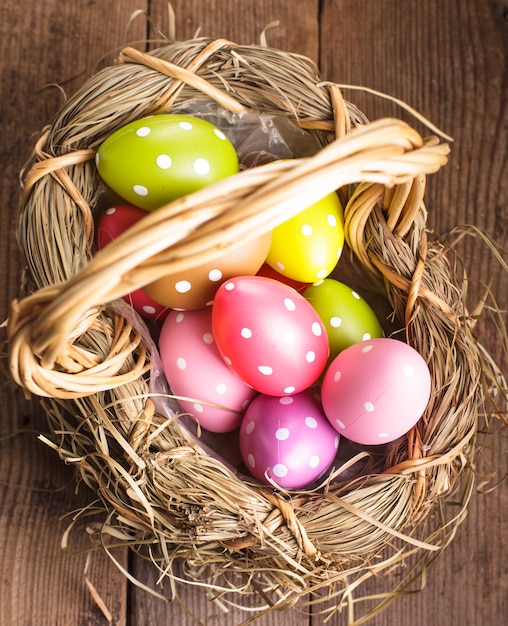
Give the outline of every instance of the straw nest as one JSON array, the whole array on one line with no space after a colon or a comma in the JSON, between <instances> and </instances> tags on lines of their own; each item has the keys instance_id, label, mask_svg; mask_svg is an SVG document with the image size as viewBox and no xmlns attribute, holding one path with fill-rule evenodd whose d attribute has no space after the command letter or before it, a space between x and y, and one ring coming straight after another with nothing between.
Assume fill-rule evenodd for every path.
<instances>
[{"instance_id":1,"label":"straw nest","mask_svg":"<svg viewBox=\"0 0 508 626\"><path fill-rule=\"evenodd\" d=\"M368 123L353 105L345 101L338 86L323 80L309 59L263 46L239 46L227 41L202 38L168 45L147 54L126 47L116 63L90 78L42 132L24 172L18 237L27 264L26 296L13 303L8 327L11 373L28 394L41 395L52 433L45 439L97 494L99 503L81 514L103 510L101 523L90 521L89 530L105 548L126 544L152 560L173 594L176 580L199 581L215 598L265 609L332 597L335 608L351 601L363 581L416 557L414 568L397 578L386 598L395 596L448 543L464 514L471 490L476 434L485 403L505 382L474 334L474 320L466 308L462 274L457 276L454 258L438 240L428 241L424 197L426 176L446 164L448 147L435 136L424 138L406 123L394 118ZM395 334L417 349L430 365L433 392L425 414L409 434L397 441L375 472L367 452L359 453L312 491L285 492L256 484L238 473L182 420L164 385L157 354L147 327L118 303L121 296L177 268L188 268L243 238L254 237L334 190L340 190L344 205L350 279L364 286ZM94 218L103 190L93 161L98 146L114 130L139 117L174 110L188 102L211 101L240 116L251 110L283 115L314 137L321 149L314 156L279 162L270 167L249 169L156 211L97 255L93 247ZM461 486L451 518L444 512L443 501L457 484Z\"/></svg>"}]
</instances>

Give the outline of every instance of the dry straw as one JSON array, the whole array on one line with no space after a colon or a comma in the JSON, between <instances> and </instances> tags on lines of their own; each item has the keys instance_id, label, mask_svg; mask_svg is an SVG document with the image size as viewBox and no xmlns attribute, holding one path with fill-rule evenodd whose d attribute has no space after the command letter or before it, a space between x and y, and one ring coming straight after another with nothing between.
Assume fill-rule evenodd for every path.
<instances>
[{"instance_id":1,"label":"dry straw","mask_svg":"<svg viewBox=\"0 0 508 626\"><path fill-rule=\"evenodd\" d=\"M323 81L309 59L263 46L239 46L227 41L201 38L165 46L147 55L131 47L121 51L119 62L90 78L44 130L22 175L23 190L18 239L26 259L28 296L13 303L8 327L11 373L28 394L42 395L52 434L44 440L78 470L80 478L97 493L99 503L76 516L85 520L99 508L103 514L101 523L90 521L87 528L109 553L112 546L128 545L154 562L167 595L176 594L179 578L203 587L220 605L235 604L258 612L330 599L324 614L346 607L350 623L361 623L355 612L365 580L391 571L389 590L377 597L379 608L413 583L448 542L464 516L472 487L476 437L482 413L495 411L491 399L506 400L506 385L500 372L474 334L475 319L466 308L464 282L451 253L439 242L426 240L425 178L445 164L449 147L434 136L424 139L409 125L395 118L368 123L354 106L344 101L339 86ZM117 303L122 295L173 270L190 267L243 238L254 237L338 188L345 201L345 228L353 279L368 291L397 335L415 347L430 365L433 387L430 403L419 423L393 446L380 472L369 472L369 454L360 452L346 467L337 467L317 490L287 493L249 482L200 441L164 403L154 387L157 357L146 329ZM172 110L190 101L215 101L229 111L246 115L251 110L283 115L314 136L321 148L315 156L277 163L267 168L252 168L154 212L97 255L93 249L94 219L102 189L94 164L96 149L111 132L138 117ZM360 477L346 479L356 464L367 463ZM452 492L456 507L444 505Z\"/></svg>"}]
</instances>

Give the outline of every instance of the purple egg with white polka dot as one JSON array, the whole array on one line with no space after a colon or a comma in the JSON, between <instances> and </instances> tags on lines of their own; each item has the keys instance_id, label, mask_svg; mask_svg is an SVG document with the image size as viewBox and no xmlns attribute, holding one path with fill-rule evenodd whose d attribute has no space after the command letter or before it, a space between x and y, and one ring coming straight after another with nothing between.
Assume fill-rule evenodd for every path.
<instances>
[{"instance_id":1,"label":"purple egg with white polka dot","mask_svg":"<svg viewBox=\"0 0 508 626\"><path fill-rule=\"evenodd\" d=\"M284 489L303 489L319 479L332 465L337 452L340 437L327 420L318 401L310 389L291 396L277 396L259 395L253 400L246 411L240 427L240 448L243 459L250 473L262 483L275 484Z\"/></svg>"},{"instance_id":2,"label":"purple egg with white polka dot","mask_svg":"<svg viewBox=\"0 0 508 626\"><path fill-rule=\"evenodd\" d=\"M326 371L321 388L321 398L324 411L331 424L341 435L354 442L367 445L381 444L395 440L409 431L423 415L431 395L431 375L426 362L416 350L404 342L391 338L373 338L353 345L342 351L332 362Z\"/></svg>"}]
</instances>

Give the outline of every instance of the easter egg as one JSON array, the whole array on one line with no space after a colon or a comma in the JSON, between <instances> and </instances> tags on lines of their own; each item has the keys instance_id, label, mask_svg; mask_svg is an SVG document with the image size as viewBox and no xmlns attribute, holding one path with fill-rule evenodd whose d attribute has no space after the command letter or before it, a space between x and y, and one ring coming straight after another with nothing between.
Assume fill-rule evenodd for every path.
<instances>
[{"instance_id":1,"label":"easter egg","mask_svg":"<svg viewBox=\"0 0 508 626\"><path fill-rule=\"evenodd\" d=\"M261 482L270 484L272 482L285 489L298 489L310 485L329 469L336 455L340 437L328 422L319 404L310 392L306 391L290 396L282 397L259 395L250 404L241 423L239 439L242 457L249 471Z\"/></svg>"},{"instance_id":2,"label":"easter egg","mask_svg":"<svg viewBox=\"0 0 508 626\"><path fill-rule=\"evenodd\" d=\"M259 392L271 395L286 395L298 392L312 385L322 372L328 357L328 341L324 327L317 313L301 294L289 286L269 278L257 276L239 276L225 282L217 291L212 308L212 327L218 349L226 363L246 382Z\"/></svg>"},{"instance_id":3,"label":"easter egg","mask_svg":"<svg viewBox=\"0 0 508 626\"><path fill-rule=\"evenodd\" d=\"M125 295L123 298L140 316L147 320L150 320L159 323L164 321L167 317L170 311L170 309L153 300L143 289L138 289Z\"/></svg>"},{"instance_id":4,"label":"easter egg","mask_svg":"<svg viewBox=\"0 0 508 626\"><path fill-rule=\"evenodd\" d=\"M264 262L271 242L271 230L251 240L241 242L226 252L219 252L214 258L182 272L170 273L144 287L145 292L155 301L167 307L178 309L196 309L204 307L212 301L219 286L228 279L238 275L254 275Z\"/></svg>"},{"instance_id":5,"label":"easter egg","mask_svg":"<svg viewBox=\"0 0 508 626\"><path fill-rule=\"evenodd\" d=\"M146 216L146 212L137 207L129 205L119 205L107 208L99 217L97 221L96 234L96 243L99 250L104 248L125 231ZM140 315L146 319L158 321L163 321L169 312L169 310L166 306L155 301L142 289L137 289L124 296L124 300L128 302Z\"/></svg>"},{"instance_id":6,"label":"easter egg","mask_svg":"<svg viewBox=\"0 0 508 626\"><path fill-rule=\"evenodd\" d=\"M411 429L422 415L430 398L431 388L431 376L426 362L416 350L404 342L390 338L375 338L352 345L341 352L332 362L326 371L321 388L321 398L324 411L330 422L340 434L357 443L371 445L393 441Z\"/></svg>"},{"instance_id":7,"label":"easter egg","mask_svg":"<svg viewBox=\"0 0 508 626\"><path fill-rule=\"evenodd\" d=\"M300 292L303 292L310 284L295 280L282 274L276 270L266 263L265 262L257 272L257 275L266 277L271 278L288 285Z\"/></svg>"},{"instance_id":8,"label":"easter egg","mask_svg":"<svg viewBox=\"0 0 508 626\"><path fill-rule=\"evenodd\" d=\"M117 193L129 202L146 210L154 210L180 197L194 192L219 180L236 173L239 169L237 154L232 144L223 132L207 121L187 115L161 114L135 120L113 132L99 147L96 157L96 165L101 178Z\"/></svg>"},{"instance_id":9,"label":"easter egg","mask_svg":"<svg viewBox=\"0 0 508 626\"><path fill-rule=\"evenodd\" d=\"M288 220L273 229L272 242L266 261L272 267L282 274L295 280L307 283L313 283L328 276L336 265L341 255L344 243L343 214L339 199L336 193L331 193Z\"/></svg>"},{"instance_id":10,"label":"easter egg","mask_svg":"<svg viewBox=\"0 0 508 626\"><path fill-rule=\"evenodd\" d=\"M303 292L304 296L318 313L326 329L330 346L330 355L329 360L333 360L342 350L358 342L373 338L383 337L383 330L374 312L365 300L355 291L345 284L332 278L327 278L307 287Z\"/></svg>"},{"instance_id":11,"label":"easter egg","mask_svg":"<svg viewBox=\"0 0 508 626\"><path fill-rule=\"evenodd\" d=\"M159 341L159 347L165 375L173 394L187 399L177 398L183 410L194 416L203 428L215 433L228 432L239 427L245 408L256 394L254 390L241 380L223 361L216 347L211 326L211 308L194 311L171 311L162 326Z\"/></svg>"}]
</instances>

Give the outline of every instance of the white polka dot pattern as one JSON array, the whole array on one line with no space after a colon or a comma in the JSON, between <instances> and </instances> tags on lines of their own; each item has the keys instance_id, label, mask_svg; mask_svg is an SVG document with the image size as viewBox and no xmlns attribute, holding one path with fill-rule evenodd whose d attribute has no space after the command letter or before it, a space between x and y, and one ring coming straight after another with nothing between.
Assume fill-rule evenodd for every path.
<instances>
[{"instance_id":1,"label":"white polka dot pattern","mask_svg":"<svg viewBox=\"0 0 508 626\"><path fill-rule=\"evenodd\" d=\"M259 392L279 396L302 391L315 382L324 368L328 355L328 340L321 320L310 304L295 290L280 282L259 276L240 276L225 282L218 290L212 306L212 319L214 336L219 351L230 366L244 381Z\"/></svg>"},{"instance_id":2,"label":"white polka dot pattern","mask_svg":"<svg viewBox=\"0 0 508 626\"><path fill-rule=\"evenodd\" d=\"M210 281L215 282L221 280L223 275L221 270L219 269L214 268L208 273L208 277Z\"/></svg>"},{"instance_id":3,"label":"white polka dot pattern","mask_svg":"<svg viewBox=\"0 0 508 626\"><path fill-rule=\"evenodd\" d=\"M96 163L100 175L110 187L129 202L144 209L154 210L176 199L238 172L239 168L238 159L234 146L220 130L205 120L194 117L171 114L160 114L133 121L110 135L98 149Z\"/></svg>"},{"instance_id":4,"label":"white polka dot pattern","mask_svg":"<svg viewBox=\"0 0 508 626\"><path fill-rule=\"evenodd\" d=\"M148 191L147 187L138 184L134 184L133 186L133 190L136 195L142 197L147 196L149 192Z\"/></svg>"},{"instance_id":5,"label":"white polka dot pattern","mask_svg":"<svg viewBox=\"0 0 508 626\"><path fill-rule=\"evenodd\" d=\"M389 338L375 338L351 346L340 353L334 360L325 374L321 388L323 408L330 422L350 440L363 445L372 445L393 440L405 434L421 416L430 397L431 387L430 373L424 360L416 351L404 342Z\"/></svg>"},{"instance_id":6,"label":"white polka dot pattern","mask_svg":"<svg viewBox=\"0 0 508 626\"><path fill-rule=\"evenodd\" d=\"M171 157L166 154L159 154L156 159L156 163L158 167L164 170L169 168L172 164L172 160Z\"/></svg>"},{"instance_id":7,"label":"white polka dot pattern","mask_svg":"<svg viewBox=\"0 0 508 626\"><path fill-rule=\"evenodd\" d=\"M291 397L286 397L284 396L280 398L279 403L285 405L289 405L293 403L294 401L295 400Z\"/></svg>"},{"instance_id":8,"label":"white polka dot pattern","mask_svg":"<svg viewBox=\"0 0 508 626\"><path fill-rule=\"evenodd\" d=\"M194 161L193 166L194 171L200 176L206 176L210 172L211 166L209 161L203 158L199 158Z\"/></svg>"},{"instance_id":9,"label":"white polka dot pattern","mask_svg":"<svg viewBox=\"0 0 508 626\"><path fill-rule=\"evenodd\" d=\"M349 286L335 279L328 277L309 286L302 293L317 311L324 325L330 344L330 362L343 350L354 344L383 336L383 330L374 312L360 295Z\"/></svg>"},{"instance_id":10,"label":"white polka dot pattern","mask_svg":"<svg viewBox=\"0 0 508 626\"><path fill-rule=\"evenodd\" d=\"M194 311L171 311L162 326L159 343L161 357L165 374L173 394L189 400L179 400L183 410L195 416L199 421L202 427L213 432L228 432L239 427L242 417L242 413L256 394L254 390L243 382L224 362L217 349L212 333L211 308Z\"/></svg>"},{"instance_id":11,"label":"white polka dot pattern","mask_svg":"<svg viewBox=\"0 0 508 626\"><path fill-rule=\"evenodd\" d=\"M175 288L178 293L185 293L191 290L192 286L190 282L186 280L180 280L182 281L178 281L175 285Z\"/></svg>"},{"instance_id":12,"label":"white polka dot pattern","mask_svg":"<svg viewBox=\"0 0 508 626\"><path fill-rule=\"evenodd\" d=\"M323 198L280 225L274 228L271 248L267 258L267 263L289 278L306 283L310 283L328 276L334 268L340 256L344 243L344 234L342 208L335 192Z\"/></svg>"},{"instance_id":13,"label":"white polka dot pattern","mask_svg":"<svg viewBox=\"0 0 508 626\"><path fill-rule=\"evenodd\" d=\"M282 441L288 439L290 432L287 428L280 428L276 431L275 436L277 440Z\"/></svg>"},{"instance_id":14,"label":"white polka dot pattern","mask_svg":"<svg viewBox=\"0 0 508 626\"><path fill-rule=\"evenodd\" d=\"M284 305L288 311L295 311L296 309L296 305L294 301L290 298L284 298Z\"/></svg>"},{"instance_id":15,"label":"white polka dot pattern","mask_svg":"<svg viewBox=\"0 0 508 626\"><path fill-rule=\"evenodd\" d=\"M278 464L275 464L272 471L273 471L274 476L278 478L282 478L286 477L288 473L288 469L286 465L280 463L276 463Z\"/></svg>"},{"instance_id":16,"label":"white polka dot pattern","mask_svg":"<svg viewBox=\"0 0 508 626\"><path fill-rule=\"evenodd\" d=\"M256 478L262 482L274 482L283 488L292 489L305 487L320 477L331 466L337 451L339 437L324 415L318 402L308 390L291 396L268 396L261 394L252 401L246 412L240 428L240 447L243 458L247 466Z\"/></svg>"},{"instance_id":17,"label":"white polka dot pattern","mask_svg":"<svg viewBox=\"0 0 508 626\"><path fill-rule=\"evenodd\" d=\"M226 251L218 251L217 256L198 266L173 274L169 274L150 284L145 288L154 300L160 302L173 309L197 309L205 307L212 302L219 286L238 274L255 274L264 262L270 242L270 233L268 232L258 238L244 243L233 250Z\"/></svg>"}]
</instances>

